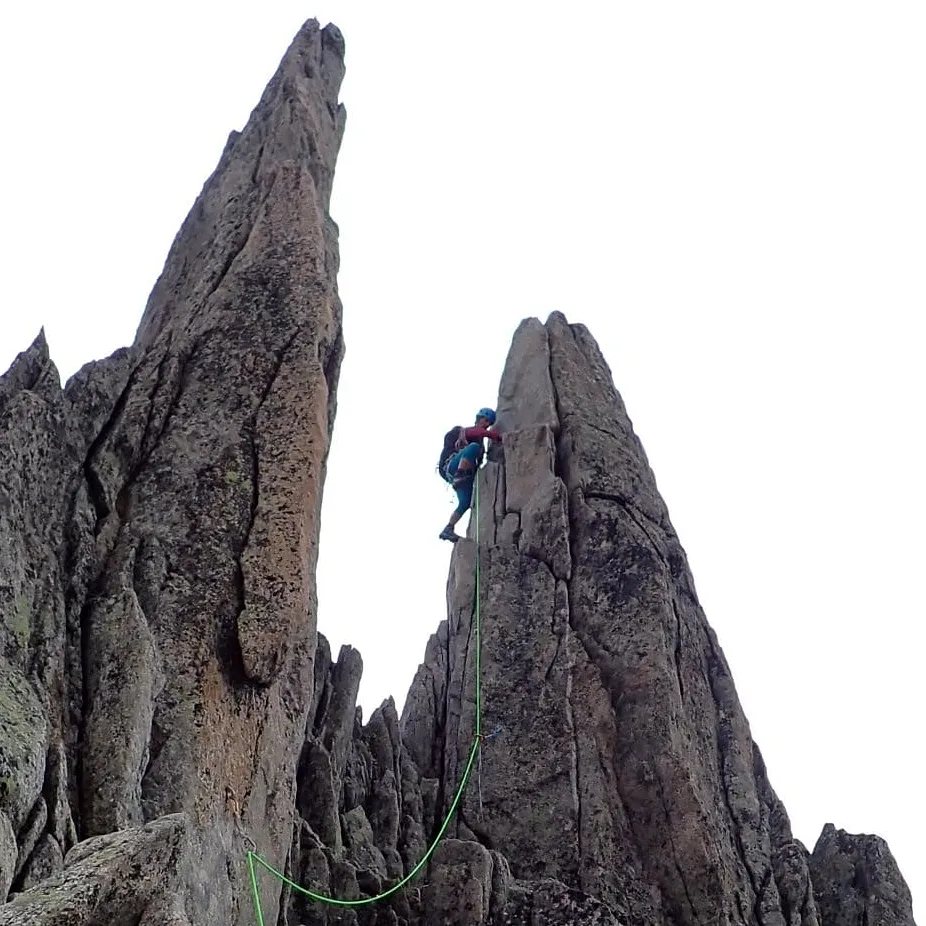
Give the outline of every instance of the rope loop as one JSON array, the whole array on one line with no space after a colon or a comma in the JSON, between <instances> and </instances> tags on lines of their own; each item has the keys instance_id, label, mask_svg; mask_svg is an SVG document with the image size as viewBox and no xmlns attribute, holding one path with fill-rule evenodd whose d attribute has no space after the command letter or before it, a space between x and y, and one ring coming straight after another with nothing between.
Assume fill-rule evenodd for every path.
<instances>
[{"instance_id":1,"label":"rope loop","mask_svg":"<svg viewBox=\"0 0 926 926\"><path fill-rule=\"evenodd\" d=\"M272 866L257 851L253 840L245 833L240 817L240 806L233 791L229 788L225 792L239 832L246 844L251 844L246 857L258 926L265 926L255 869L259 866L296 892L315 901L337 907L352 907L372 904L385 899L399 891L420 872L436 849L451 821L463 796L472 769L483 743L502 732L500 727L488 734L482 733L481 676L481 627L480 604L481 592L480 555L479 474L477 469L474 481L474 504L476 556L475 561L475 597L473 610L474 632L476 643L475 701L476 709L474 739L460 783L447 814L435 838L420 860L408 874L393 886L372 897L350 900L343 900L312 891L296 883ZM481 785L480 781L479 802L481 812Z\"/></svg>"}]
</instances>

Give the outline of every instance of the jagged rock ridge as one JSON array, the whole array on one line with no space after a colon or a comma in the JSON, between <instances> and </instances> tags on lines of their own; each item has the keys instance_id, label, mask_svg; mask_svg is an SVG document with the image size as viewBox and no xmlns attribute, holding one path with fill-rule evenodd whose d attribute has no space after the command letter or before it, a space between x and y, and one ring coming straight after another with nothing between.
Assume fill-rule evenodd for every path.
<instances>
[{"instance_id":1,"label":"jagged rock ridge","mask_svg":"<svg viewBox=\"0 0 926 926\"><path fill-rule=\"evenodd\" d=\"M314 572L321 496L342 349L335 227L326 213L344 113L337 103L344 48L338 31L309 22L300 32L243 132L232 137L172 248L131 347L84 369L62 390L41 337L0 381L0 887L0 924L252 923L244 857L250 845L300 883L345 899L372 896L416 865L444 818L474 739L474 526L452 554L446 618L430 641L400 718L389 700L363 725L356 704L360 654L344 647L336 662L315 630ZM505 445L479 476L484 729L495 731L447 838L418 882L380 905L349 909L321 905L263 875L260 886L266 922L285 924L750 924L798 926L913 924L909 893L883 841L825 829L812 856L794 839L740 708L726 662L701 610L682 550L606 364L587 330L558 316L522 323L512 344L497 403Z\"/></svg>"}]
</instances>

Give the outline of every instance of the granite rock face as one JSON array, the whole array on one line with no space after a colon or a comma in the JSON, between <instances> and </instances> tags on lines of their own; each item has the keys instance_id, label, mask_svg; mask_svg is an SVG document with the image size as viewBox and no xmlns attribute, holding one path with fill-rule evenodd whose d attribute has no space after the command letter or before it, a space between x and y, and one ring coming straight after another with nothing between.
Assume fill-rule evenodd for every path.
<instances>
[{"instance_id":1,"label":"granite rock face","mask_svg":"<svg viewBox=\"0 0 926 926\"><path fill-rule=\"evenodd\" d=\"M913 925L909 893L884 841L826 829L811 856L793 836L737 698L729 667L699 604L686 559L605 361L588 331L558 315L525 321L515 333L497 403L503 440L478 477L478 511L450 560L446 616L429 643L400 715L390 698L364 724L356 703L363 661L347 646L334 658L316 627L315 573L321 502L343 344L337 286L337 230L327 212L344 114L337 101L344 47L338 30L311 22L301 29L244 130L233 135L172 247L131 346L84 368L62 389L41 334L0 380L0 924L176 926L254 922L247 853L252 848L285 879L258 867L257 886L264 922L288 926L776 926ZM344 901L388 897L356 907L320 902L305 890ZM484 735L477 738L477 664Z\"/></svg>"},{"instance_id":2,"label":"granite rock face","mask_svg":"<svg viewBox=\"0 0 926 926\"><path fill-rule=\"evenodd\" d=\"M321 500L342 349L341 309L336 290L337 230L326 211L345 114L336 99L343 72L343 42L337 30L310 22L300 31L242 133L232 133L219 163L178 234L130 348L84 368L62 389L41 336L0 381L0 669L0 894L18 896L0 911L0 922L248 922L253 914L247 890L244 835L277 855L290 845L295 809L295 766L313 692L316 613L314 576ZM119 872L132 865L144 874L135 881Z\"/></svg>"},{"instance_id":3,"label":"granite rock face","mask_svg":"<svg viewBox=\"0 0 926 926\"><path fill-rule=\"evenodd\" d=\"M588 331L555 313L545 325L529 319L516 332L500 387L497 424L504 435L503 451L493 452L479 479L479 513L453 553L448 588L448 620L431 641L402 713L403 741L419 769L443 782L458 779L474 733L476 550L479 546L483 729L497 734L483 744L479 792L466 791L456 825L457 832L505 856L514 879L529 885L552 879L604 906L593 914L573 914L572 922L826 926L843 922L815 899L806 849L793 839L787 815L774 792L736 695L729 667L700 607L685 556L607 365ZM866 855L858 864L867 869L875 863Z\"/></svg>"},{"instance_id":4,"label":"granite rock face","mask_svg":"<svg viewBox=\"0 0 926 926\"><path fill-rule=\"evenodd\" d=\"M882 926L906 926L913 923L912 902L910 892L885 841L876 836L848 834L828 823L819 838L810 859L810 870L815 894L825 926L848 926L852 924L878 924Z\"/></svg>"}]
</instances>

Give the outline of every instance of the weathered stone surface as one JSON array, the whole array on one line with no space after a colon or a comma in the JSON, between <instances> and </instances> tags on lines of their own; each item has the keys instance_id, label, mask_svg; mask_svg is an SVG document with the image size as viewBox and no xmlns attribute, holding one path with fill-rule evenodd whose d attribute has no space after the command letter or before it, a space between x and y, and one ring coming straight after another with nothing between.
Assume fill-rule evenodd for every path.
<instances>
[{"instance_id":1,"label":"weathered stone surface","mask_svg":"<svg viewBox=\"0 0 926 926\"><path fill-rule=\"evenodd\" d=\"M25 891L51 877L61 872L64 866L64 857L57 841L50 834L45 833L27 859L18 878L17 886L20 891Z\"/></svg>"},{"instance_id":2,"label":"weathered stone surface","mask_svg":"<svg viewBox=\"0 0 926 926\"><path fill-rule=\"evenodd\" d=\"M359 653L351 647L342 647L336 663L331 667L330 680L325 689L328 698L318 716L317 736L333 757L334 770L338 780L342 779L345 773L353 733L359 687L362 671L362 660Z\"/></svg>"},{"instance_id":3,"label":"weathered stone surface","mask_svg":"<svg viewBox=\"0 0 926 926\"><path fill-rule=\"evenodd\" d=\"M20 853L16 835L8 816L4 815L0 817L0 856L5 864L0 871L0 892L6 898L17 870L16 860Z\"/></svg>"},{"instance_id":4,"label":"weathered stone surface","mask_svg":"<svg viewBox=\"0 0 926 926\"><path fill-rule=\"evenodd\" d=\"M109 561L109 570L103 579L105 585L89 607L84 625L85 679L85 712L83 734L83 828L85 836L96 835L143 823L145 818L142 806L142 781L149 758L149 742L156 698L164 687L158 650L134 587L135 548L118 543ZM114 741L120 748L113 750Z\"/></svg>"},{"instance_id":5,"label":"weathered stone surface","mask_svg":"<svg viewBox=\"0 0 926 926\"><path fill-rule=\"evenodd\" d=\"M342 825L347 853L356 868L368 870L382 877L386 876L387 871L385 859L376 844L370 824L362 807L356 807L342 816Z\"/></svg>"},{"instance_id":6,"label":"weathered stone surface","mask_svg":"<svg viewBox=\"0 0 926 926\"><path fill-rule=\"evenodd\" d=\"M808 853L800 843L795 841L782 845L777 851L773 860L774 876L780 894L782 914L787 926L822 926L814 896L808 863Z\"/></svg>"},{"instance_id":7,"label":"weathered stone surface","mask_svg":"<svg viewBox=\"0 0 926 926\"><path fill-rule=\"evenodd\" d=\"M341 828L338 813L338 801L339 789L329 753L318 742L310 742L304 747L298 770L297 809L307 824L324 844L338 850L341 846Z\"/></svg>"},{"instance_id":8,"label":"weathered stone surface","mask_svg":"<svg viewBox=\"0 0 926 926\"><path fill-rule=\"evenodd\" d=\"M419 666L407 696L401 720L402 741L422 776L434 779L440 775L444 745L443 724L445 717L443 706L447 695L446 684L448 673L448 624L443 620L428 642L423 663Z\"/></svg>"},{"instance_id":9,"label":"weathered stone surface","mask_svg":"<svg viewBox=\"0 0 926 926\"><path fill-rule=\"evenodd\" d=\"M628 921L623 919L613 910L595 898L552 879L546 879L529 884L517 883L513 886L509 900L500 916L494 922L504 926L595 926L624 926Z\"/></svg>"},{"instance_id":10,"label":"weathered stone surface","mask_svg":"<svg viewBox=\"0 0 926 926\"><path fill-rule=\"evenodd\" d=\"M910 891L885 841L877 836L850 834L827 823L811 855L810 866L814 893L820 912L822 926L855 926L860 923L882 926L915 926Z\"/></svg>"},{"instance_id":11,"label":"weathered stone surface","mask_svg":"<svg viewBox=\"0 0 926 926\"><path fill-rule=\"evenodd\" d=\"M323 661L316 664L316 693L297 774L297 807L301 820L296 830L288 868L291 878L326 896L348 899L371 897L402 878L425 855L426 843L420 775L401 742L395 705L390 698L374 712L366 726L361 725L356 703L361 665L359 654L349 647L342 648L336 664L331 664L327 642L319 636L319 652ZM294 923L357 923L361 926L410 923L411 911L406 893L397 893L378 905L348 909L316 903L294 891L287 893L284 901Z\"/></svg>"},{"instance_id":12,"label":"weathered stone surface","mask_svg":"<svg viewBox=\"0 0 926 926\"><path fill-rule=\"evenodd\" d=\"M323 845L338 852L342 845L339 809L344 807L344 779L348 777L348 791L356 774L349 762L355 724L356 702L363 662L358 652L350 647L342 647L337 663L331 664L329 643L320 634L315 671L315 695L297 772L297 811L309 825ZM361 801L350 802L348 810Z\"/></svg>"},{"instance_id":13,"label":"weathered stone surface","mask_svg":"<svg viewBox=\"0 0 926 926\"><path fill-rule=\"evenodd\" d=\"M187 836L187 823L181 815L170 815L139 828L132 828L86 841L68 854L63 874L41 883L0 907L0 926L127 926L142 922L147 910L155 904L165 904L176 890Z\"/></svg>"},{"instance_id":14,"label":"weathered stone surface","mask_svg":"<svg viewBox=\"0 0 926 926\"><path fill-rule=\"evenodd\" d=\"M140 917L227 923L251 921L244 835L272 859L284 858L292 842L296 765L314 692L315 578L320 506L343 345L337 288L337 229L327 214L334 164L345 120L336 98L343 71L343 41L335 28L309 23L300 31L242 133L234 133L175 241L130 348L83 368L63 391L41 335L0 380L0 895L23 884L49 872L76 840L136 826L182 810L190 822L175 885L179 903L139 907L137 915L77 903L60 922L138 922ZM48 814L40 833L24 825L43 793ZM273 920L281 886L269 884L263 903Z\"/></svg>"},{"instance_id":15,"label":"weathered stone surface","mask_svg":"<svg viewBox=\"0 0 926 926\"><path fill-rule=\"evenodd\" d=\"M65 647L65 574L57 553L65 544L64 522L69 509L68 492L79 478L78 440L68 433L68 409L42 334L0 379L0 902L12 885L23 841L37 841L39 834L27 823L43 791L49 742L64 725L68 686L64 677Z\"/></svg>"},{"instance_id":16,"label":"weathered stone surface","mask_svg":"<svg viewBox=\"0 0 926 926\"><path fill-rule=\"evenodd\" d=\"M48 811L48 831L65 852L77 842L77 833L68 797L67 783L68 769L67 758L64 745L59 742L51 744L46 762L45 786L44 790Z\"/></svg>"},{"instance_id":17,"label":"weathered stone surface","mask_svg":"<svg viewBox=\"0 0 926 926\"><path fill-rule=\"evenodd\" d=\"M452 839L448 839L439 846L432 859L429 882L423 892L424 926L477 926L490 921L493 877L493 861L489 851L477 843Z\"/></svg>"},{"instance_id":18,"label":"weathered stone surface","mask_svg":"<svg viewBox=\"0 0 926 926\"><path fill-rule=\"evenodd\" d=\"M18 856L15 868L15 874L17 882L21 880L23 871L45 832L48 820L47 806L44 799L40 797L30 813L26 822L15 837L15 842L18 846ZM18 882L17 886L22 891L22 886Z\"/></svg>"},{"instance_id":19,"label":"weathered stone surface","mask_svg":"<svg viewBox=\"0 0 926 926\"><path fill-rule=\"evenodd\" d=\"M505 368L502 374L497 405L497 423L500 430L508 434L536 426L546 425L558 433L559 419L550 373L550 348L548 334L544 325L536 317L522 321L515 333Z\"/></svg>"}]
</instances>

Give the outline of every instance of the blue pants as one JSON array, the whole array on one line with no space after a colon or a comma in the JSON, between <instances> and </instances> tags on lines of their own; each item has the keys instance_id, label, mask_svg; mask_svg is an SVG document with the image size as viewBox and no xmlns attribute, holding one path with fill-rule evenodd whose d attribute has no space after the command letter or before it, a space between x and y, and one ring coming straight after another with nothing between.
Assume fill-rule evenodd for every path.
<instances>
[{"instance_id":1,"label":"blue pants","mask_svg":"<svg viewBox=\"0 0 926 926\"><path fill-rule=\"evenodd\" d=\"M473 467L454 487L458 500L456 512L461 516L471 507L476 469L480 464L483 454L482 444L473 442L454 454L448 461L445 468L444 476L447 481L453 483L458 473L460 462L465 459L469 461Z\"/></svg>"}]
</instances>

